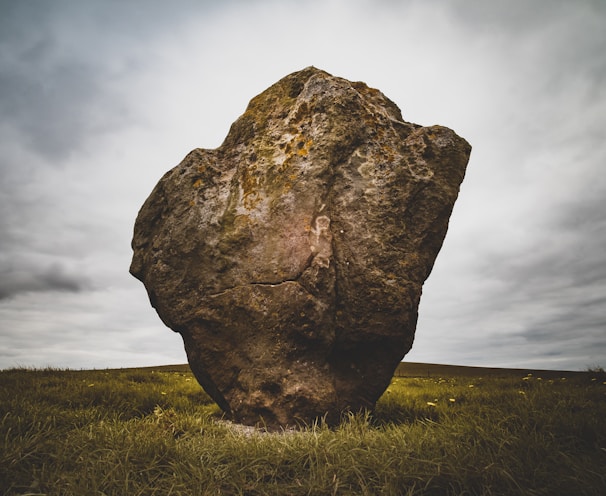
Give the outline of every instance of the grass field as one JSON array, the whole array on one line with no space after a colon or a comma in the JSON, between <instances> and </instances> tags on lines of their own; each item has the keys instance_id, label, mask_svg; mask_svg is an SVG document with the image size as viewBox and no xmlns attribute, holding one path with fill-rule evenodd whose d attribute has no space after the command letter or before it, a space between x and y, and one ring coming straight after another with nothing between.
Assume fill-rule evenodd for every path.
<instances>
[{"instance_id":1,"label":"grass field","mask_svg":"<svg viewBox=\"0 0 606 496\"><path fill-rule=\"evenodd\" d=\"M419 364L404 364L379 402L374 414L349 415L337 429L316 425L280 433L266 433L223 422L220 411L199 386L186 366L96 371L34 370L17 369L0 371L0 495L332 495L606 495L606 378L603 371L576 373L466 368Z\"/></svg>"}]
</instances>

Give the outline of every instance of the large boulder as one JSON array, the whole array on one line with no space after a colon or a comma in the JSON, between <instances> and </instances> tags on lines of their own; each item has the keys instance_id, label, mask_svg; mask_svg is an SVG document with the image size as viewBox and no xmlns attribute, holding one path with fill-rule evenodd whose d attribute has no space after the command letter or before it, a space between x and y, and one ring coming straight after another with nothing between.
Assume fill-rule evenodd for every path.
<instances>
[{"instance_id":1,"label":"large boulder","mask_svg":"<svg viewBox=\"0 0 606 496\"><path fill-rule=\"evenodd\" d=\"M330 422L338 421L342 412L372 407L388 385L398 363L412 346L421 291L443 242L472 147L450 129L440 126L423 127L403 121L398 107L378 90L310 67L283 78L251 101L244 114L233 124L223 144L215 150L195 149L177 166L163 176L139 212L134 231L131 273L145 284L151 302L166 325L182 335L190 367L202 386L233 421L254 425L260 422L273 429L323 417Z\"/></svg>"}]
</instances>

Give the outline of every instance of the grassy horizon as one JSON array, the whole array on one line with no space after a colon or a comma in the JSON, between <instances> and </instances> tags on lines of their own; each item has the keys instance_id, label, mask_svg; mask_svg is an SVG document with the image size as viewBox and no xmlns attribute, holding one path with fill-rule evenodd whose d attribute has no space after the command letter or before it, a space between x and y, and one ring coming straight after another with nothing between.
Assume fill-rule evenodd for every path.
<instances>
[{"instance_id":1,"label":"grassy horizon","mask_svg":"<svg viewBox=\"0 0 606 496\"><path fill-rule=\"evenodd\" d=\"M408 368L409 376L395 377L373 412L347 415L340 426L331 429L319 423L279 434L244 428L222 420L221 412L199 386L186 365L149 368L84 371L11 369L0 372L0 490L5 495L318 495L442 495L447 494L488 495L606 495L606 382L603 371L534 373L503 369L497 372L418 364L421 369Z\"/></svg>"}]
</instances>

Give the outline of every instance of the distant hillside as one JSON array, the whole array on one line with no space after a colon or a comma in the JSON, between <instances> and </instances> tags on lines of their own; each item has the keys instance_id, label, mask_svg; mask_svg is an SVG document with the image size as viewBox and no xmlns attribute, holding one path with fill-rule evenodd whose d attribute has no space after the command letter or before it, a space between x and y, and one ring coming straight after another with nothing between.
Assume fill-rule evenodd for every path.
<instances>
[{"instance_id":1,"label":"distant hillside","mask_svg":"<svg viewBox=\"0 0 606 496\"><path fill-rule=\"evenodd\" d=\"M495 377L526 376L530 374L537 377L550 378L555 378L576 376L580 374L585 374L586 372L565 371L532 369L502 368L494 368L452 365L433 364L410 362L401 362L397 368L394 375L397 377L437 377L452 376Z\"/></svg>"},{"instance_id":2,"label":"distant hillside","mask_svg":"<svg viewBox=\"0 0 606 496\"><path fill-rule=\"evenodd\" d=\"M435 364L411 362L401 362L395 372L394 376L399 377L452 377L456 376L475 377L497 377L526 376L530 374L537 377L550 378L571 377L586 373L587 372L531 369L505 368L493 368L453 365ZM167 372L190 372L189 364L176 364L141 368L144 370L155 370Z\"/></svg>"}]
</instances>

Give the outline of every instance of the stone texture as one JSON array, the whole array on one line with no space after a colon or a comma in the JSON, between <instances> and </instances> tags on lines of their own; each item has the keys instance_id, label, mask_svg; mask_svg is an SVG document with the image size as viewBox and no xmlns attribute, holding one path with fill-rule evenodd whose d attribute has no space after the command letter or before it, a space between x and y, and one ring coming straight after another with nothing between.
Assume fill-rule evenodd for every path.
<instances>
[{"instance_id":1,"label":"stone texture","mask_svg":"<svg viewBox=\"0 0 606 496\"><path fill-rule=\"evenodd\" d=\"M234 421L252 425L261 421L271 429L321 417L336 423L343 411L372 408L389 383L396 366L413 344L420 293L441 247L472 147L447 127L423 127L403 121L398 107L379 91L311 67L285 77L251 101L246 111L232 126L223 144L215 150L196 149L161 179L141 209L135 224L131 273L145 284L151 302L166 325L182 335L190 367L204 389Z\"/></svg>"}]
</instances>

